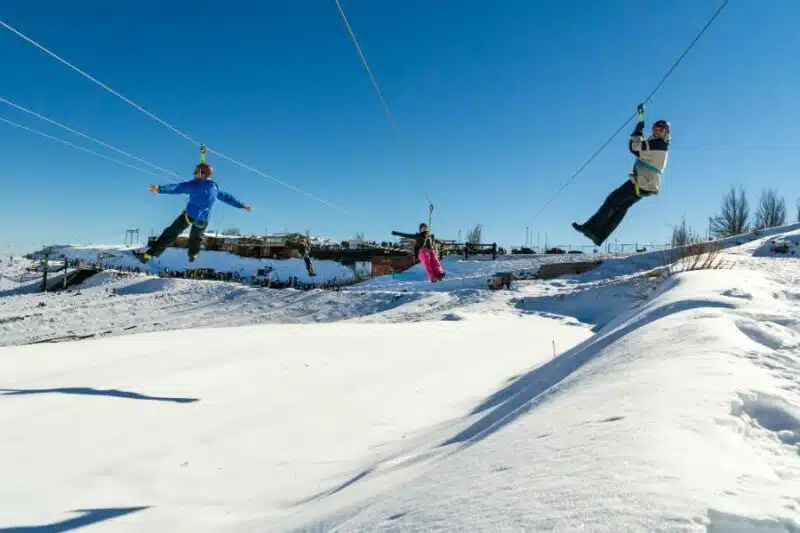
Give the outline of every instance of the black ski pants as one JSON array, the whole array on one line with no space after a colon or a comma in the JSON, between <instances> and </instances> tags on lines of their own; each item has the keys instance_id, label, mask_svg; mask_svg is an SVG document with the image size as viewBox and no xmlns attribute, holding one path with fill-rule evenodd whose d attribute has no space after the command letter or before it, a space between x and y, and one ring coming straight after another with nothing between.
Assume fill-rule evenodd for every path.
<instances>
[{"instance_id":1,"label":"black ski pants","mask_svg":"<svg viewBox=\"0 0 800 533\"><path fill-rule=\"evenodd\" d=\"M595 237L597 246L602 244L613 232L623 220L629 208L638 202L642 197L651 195L652 193L640 189L638 196L632 180L628 180L615 190L611 192L597 211L582 227Z\"/></svg>"},{"instance_id":2,"label":"black ski pants","mask_svg":"<svg viewBox=\"0 0 800 533\"><path fill-rule=\"evenodd\" d=\"M179 235L191 225L189 240L188 251L189 256L194 256L198 254L200 250L204 234L208 224L207 222L195 221L184 211L165 229L153 245L148 249L147 254L156 257L160 256L169 245L175 242Z\"/></svg>"}]
</instances>

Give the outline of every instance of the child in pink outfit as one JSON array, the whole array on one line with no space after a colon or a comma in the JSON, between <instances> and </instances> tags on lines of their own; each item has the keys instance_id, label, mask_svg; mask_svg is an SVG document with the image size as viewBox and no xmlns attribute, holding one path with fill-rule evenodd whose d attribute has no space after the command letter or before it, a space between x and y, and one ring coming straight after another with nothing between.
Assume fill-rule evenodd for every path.
<instances>
[{"instance_id":1,"label":"child in pink outfit","mask_svg":"<svg viewBox=\"0 0 800 533\"><path fill-rule=\"evenodd\" d=\"M408 238L414 240L414 256L424 265L431 284L440 281L446 276L435 250L434 245L437 242L433 234L429 232L427 224L421 223L419 226L419 232L412 234L391 231L392 235Z\"/></svg>"}]
</instances>

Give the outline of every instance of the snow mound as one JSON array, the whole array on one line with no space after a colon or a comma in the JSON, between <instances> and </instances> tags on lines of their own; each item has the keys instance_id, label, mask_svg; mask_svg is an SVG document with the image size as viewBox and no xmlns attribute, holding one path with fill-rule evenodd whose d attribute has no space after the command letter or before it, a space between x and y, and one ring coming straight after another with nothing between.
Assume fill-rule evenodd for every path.
<instances>
[{"instance_id":1,"label":"snow mound","mask_svg":"<svg viewBox=\"0 0 800 533\"><path fill-rule=\"evenodd\" d=\"M775 238L769 238L753 251L753 256L758 257L798 257L800 241L800 231L793 231L781 235Z\"/></svg>"},{"instance_id":2,"label":"snow mound","mask_svg":"<svg viewBox=\"0 0 800 533\"><path fill-rule=\"evenodd\" d=\"M147 294L170 290L169 289L176 284L171 279L153 278L146 279L130 284L123 288L117 289L116 294L122 296L133 294Z\"/></svg>"},{"instance_id":3,"label":"snow mound","mask_svg":"<svg viewBox=\"0 0 800 533\"><path fill-rule=\"evenodd\" d=\"M141 327L146 321L179 320L191 332L162 332L71 343L0 348L0 425L4 432L0 444L0 529L65 529L73 521L114 532L182 530L197 532L453 532L457 531L800 532L800 294L793 284L800 271L796 262L738 255L730 269L683 272L663 282L635 273L643 264L609 259L627 274L597 280L597 271L545 281L521 282L511 291L480 290L469 281L495 271L537 267L538 257L455 265L455 291L410 291L377 289L334 292L254 289L225 283L182 280L160 288L135 275L82 291L82 295L53 295L41 309L30 296L11 299L1 309L17 310L0 328L24 328L28 320L42 328L52 318L76 314L81 323L108 324L107 316L124 315ZM305 324L230 326L233 320L297 319ZM127 288L130 294L110 298L108 291ZM31 302L27 309L12 308L17 301Z\"/></svg>"},{"instance_id":4,"label":"snow mound","mask_svg":"<svg viewBox=\"0 0 800 533\"><path fill-rule=\"evenodd\" d=\"M617 276L622 276L654 269L661 267L670 262L676 254L675 248L638 253L622 257L607 258L599 268L582 275L581 280L602 280ZM791 235L800 230L800 222L790 225L763 230L705 242L711 247L732 255L752 256L753 252L773 237L787 235Z\"/></svg>"},{"instance_id":5,"label":"snow mound","mask_svg":"<svg viewBox=\"0 0 800 533\"><path fill-rule=\"evenodd\" d=\"M798 441L800 393L800 350L796 343L775 343L741 329L741 320L759 321L765 329L792 330L781 317L800 313L798 303L776 297L783 282L756 270L683 272L661 286L649 301L610 320L596 335L556 358L525 373L474 407L461 421L434 430L389 458L364 464L303 505L280 525L293 532L454 531L579 531L588 527L597 532L642 531L800 531L800 445ZM730 296L748 286L751 299Z\"/></svg>"}]
</instances>

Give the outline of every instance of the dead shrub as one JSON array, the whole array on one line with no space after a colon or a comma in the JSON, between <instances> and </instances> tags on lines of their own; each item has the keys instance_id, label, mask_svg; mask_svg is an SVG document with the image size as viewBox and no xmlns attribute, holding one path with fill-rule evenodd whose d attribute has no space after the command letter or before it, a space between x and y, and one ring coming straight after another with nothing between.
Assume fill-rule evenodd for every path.
<instances>
[{"instance_id":1,"label":"dead shrub","mask_svg":"<svg viewBox=\"0 0 800 533\"><path fill-rule=\"evenodd\" d=\"M675 247L665 251L662 257L663 268L661 272L664 279L668 279L681 272L700 270L712 270L730 268L729 264L722 260L720 253L723 249L722 241L710 241L690 244L683 246Z\"/></svg>"}]
</instances>

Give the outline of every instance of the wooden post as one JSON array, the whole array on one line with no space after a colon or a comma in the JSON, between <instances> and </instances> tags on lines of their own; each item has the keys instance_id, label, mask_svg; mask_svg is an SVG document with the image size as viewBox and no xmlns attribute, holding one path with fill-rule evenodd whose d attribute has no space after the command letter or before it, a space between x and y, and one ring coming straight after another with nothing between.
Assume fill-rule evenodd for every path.
<instances>
[{"instance_id":1,"label":"wooden post","mask_svg":"<svg viewBox=\"0 0 800 533\"><path fill-rule=\"evenodd\" d=\"M67 285L67 276L69 263L68 259L66 255L63 256L64 262L64 273L63 284L63 288L66 289Z\"/></svg>"},{"instance_id":2,"label":"wooden post","mask_svg":"<svg viewBox=\"0 0 800 533\"><path fill-rule=\"evenodd\" d=\"M493 260L496 260L497 256L497 245L495 241L493 244L492 242L492 256Z\"/></svg>"},{"instance_id":3,"label":"wooden post","mask_svg":"<svg viewBox=\"0 0 800 533\"><path fill-rule=\"evenodd\" d=\"M47 248L43 248L44 259L43 262L43 272L42 289L41 287L42 292L47 292L47 280L49 261L49 257L52 249L45 247Z\"/></svg>"}]
</instances>

